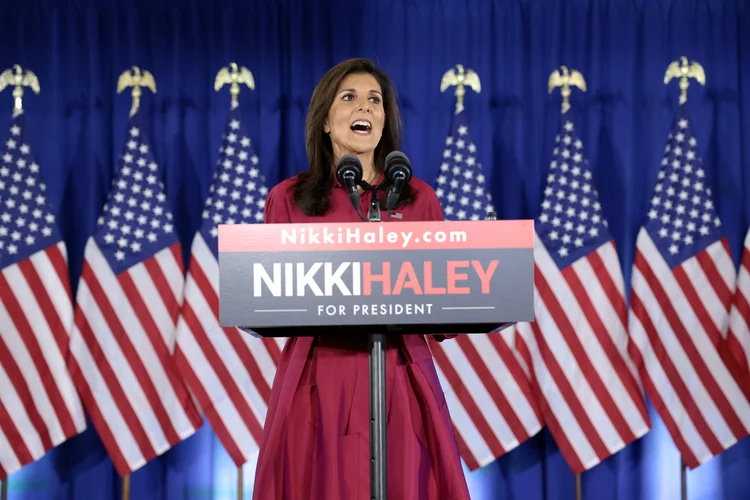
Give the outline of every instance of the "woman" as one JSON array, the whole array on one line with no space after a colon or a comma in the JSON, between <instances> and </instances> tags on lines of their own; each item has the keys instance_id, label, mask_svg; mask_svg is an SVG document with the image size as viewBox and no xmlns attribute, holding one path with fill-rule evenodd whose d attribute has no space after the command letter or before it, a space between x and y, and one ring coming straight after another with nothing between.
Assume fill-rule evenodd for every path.
<instances>
[{"instance_id":1,"label":"woman","mask_svg":"<svg viewBox=\"0 0 750 500\"><path fill-rule=\"evenodd\" d=\"M291 338L285 346L272 389L256 473L254 500L363 500L369 497L369 378L367 338L327 337ZM382 186L386 155L399 147L399 112L389 78L367 59L352 59L333 67L320 81L312 95L306 126L306 145L310 169L277 185L268 194L265 207L265 223L360 222L344 188L335 178L335 164L343 154L355 154L362 163L363 179L372 186ZM388 498L400 500L463 500L469 498L448 410L424 335L389 336L386 355ZM394 208L403 220L442 221L442 210L434 191L424 182L413 177ZM366 215L374 191L361 192L361 212Z\"/></svg>"}]
</instances>

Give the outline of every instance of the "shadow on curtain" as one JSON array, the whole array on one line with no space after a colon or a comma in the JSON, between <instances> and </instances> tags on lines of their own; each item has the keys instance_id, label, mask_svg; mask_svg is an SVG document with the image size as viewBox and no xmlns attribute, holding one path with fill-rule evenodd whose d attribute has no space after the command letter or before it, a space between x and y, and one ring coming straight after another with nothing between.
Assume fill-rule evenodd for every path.
<instances>
[{"instance_id":1,"label":"shadow on curtain","mask_svg":"<svg viewBox=\"0 0 750 500\"><path fill-rule=\"evenodd\" d=\"M677 101L677 84L662 84L667 64L683 55L705 66L707 86L690 85L689 103L698 140L731 249L737 261L750 214L750 0L379 0L369 1L303 0L203 1L27 0L0 5L0 69L19 63L39 76L41 95L26 93L25 108L35 151L68 247L72 283L79 281L85 241L93 231L124 141L130 96L115 94L117 76L134 64L153 72L159 92L142 97L143 118L165 178L167 193L186 255L200 215L215 163L229 103L228 91L213 92L215 72L231 61L247 66L255 75L257 88L240 93L241 108L249 122L262 168L272 184L306 167L303 133L306 108L315 83L328 68L346 57L363 56L376 60L395 80L404 112L406 151L418 176L432 183L438 168L455 98L438 90L443 73L458 62L476 71L482 80L481 94L467 93L466 104L477 145L501 218L530 218L537 215L560 110L559 91L547 94L548 74L563 63L584 73L589 92L572 91L573 112L617 246L628 284L637 230L643 219ZM236 471L206 423L200 432L132 475L131 496L140 500L236 499ZM11 477L9 500L71 500L119 498L121 483L92 428ZM646 437L583 475L584 499L657 500L680 498L679 456L655 414L654 428ZM559 500L574 498L574 478L548 434L543 432L496 462L468 475L474 499ZM689 475L690 499L746 499L750 494L750 447L746 440ZM9 91L0 96L8 121L13 104ZM246 498L251 497L252 463L245 468Z\"/></svg>"}]
</instances>

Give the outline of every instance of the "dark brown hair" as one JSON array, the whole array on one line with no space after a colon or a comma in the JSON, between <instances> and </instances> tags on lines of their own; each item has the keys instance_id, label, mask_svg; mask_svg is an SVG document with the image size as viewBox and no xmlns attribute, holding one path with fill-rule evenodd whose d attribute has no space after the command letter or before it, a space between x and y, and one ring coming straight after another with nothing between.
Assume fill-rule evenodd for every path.
<instances>
[{"instance_id":1,"label":"dark brown hair","mask_svg":"<svg viewBox=\"0 0 750 500\"><path fill-rule=\"evenodd\" d=\"M298 175L294 190L294 202L307 216L320 216L326 214L330 205L330 196L335 180L332 145L329 135L324 132L324 125L340 84L349 74L367 73L373 76L381 86L385 116L385 124L381 139L374 152L374 166L377 172L381 173L385 172L385 158L391 152L400 148L401 119L394 89L389 77L370 60L361 57L344 61L330 69L320 80L313 92L307 114L305 143L310 168ZM401 206L412 201L413 191L407 184L398 200L397 206ZM380 191L380 201L383 206L384 191Z\"/></svg>"}]
</instances>

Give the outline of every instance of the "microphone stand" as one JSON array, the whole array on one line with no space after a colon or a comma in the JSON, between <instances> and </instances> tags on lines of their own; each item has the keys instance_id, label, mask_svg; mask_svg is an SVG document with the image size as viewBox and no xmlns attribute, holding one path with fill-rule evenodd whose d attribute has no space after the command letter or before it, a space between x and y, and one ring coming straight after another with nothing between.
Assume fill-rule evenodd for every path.
<instances>
[{"instance_id":1,"label":"microphone stand","mask_svg":"<svg viewBox=\"0 0 750 500\"><path fill-rule=\"evenodd\" d=\"M386 335L382 333L371 333L369 337L369 381L370 403L370 496L371 500L387 500L387 464L386 439ZM381 222L381 212L377 197L373 191L373 196L368 213L368 222Z\"/></svg>"}]
</instances>

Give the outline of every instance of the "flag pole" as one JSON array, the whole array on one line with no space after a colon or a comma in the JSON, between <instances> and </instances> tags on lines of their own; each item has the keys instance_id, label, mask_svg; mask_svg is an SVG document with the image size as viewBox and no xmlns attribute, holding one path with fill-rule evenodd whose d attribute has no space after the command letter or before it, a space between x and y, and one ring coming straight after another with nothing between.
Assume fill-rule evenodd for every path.
<instances>
[{"instance_id":1,"label":"flag pole","mask_svg":"<svg viewBox=\"0 0 750 500\"><path fill-rule=\"evenodd\" d=\"M687 470L686 465L683 459L681 458L681 500L687 500L688 496L687 495Z\"/></svg>"},{"instance_id":2,"label":"flag pole","mask_svg":"<svg viewBox=\"0 0 750 500\"><path fill-rule=\"evenodd\" d=\"M243 491L243 469L242 465L238 465L238 500L243 500L244 496Z\"/></svg>"},{"instance_id":3,"label":"flag pole","mask_svg":"<svg viewBox=\"0 0 750 500\"><path fill-rule=\"evenodd\" d=\"M586 93L587 88L585 80L582 74L578 70L571 69L564 65L550 73L548 80L548 93L552 93L555 88L560 87L561 99L561 114L564 115L571 109L570 103L571 85ZM576 500L582 500L582 486L581 473L575 474Z\"/></svg>"},{"instance_id":4,"label":"flag pole","mask_svg":"<svg viewBox=\"0 0 750 500\"><path fill-rule=\"evenodd\" d=\"M218 92L225 84L230 86L230 90L231 100L230 109L235 110L239 105L238 98L242 83L252 90L255 90L255 82L252 73L249 69L234 62L230 62L228 66L222 67L218 72L214 81L214 90ZM243 500L244 497L243 464L237 465L237 496L238 500Z\"/></svg>"},{"instance_id":5,"label":"flag pole","mask_svg":"<svg viewBox=\"0 0 750 500\"><path fill-rule=\"evenodd\" d=\"M6 480L0 481L0 500L7 500L8 490L8 478L4 479Z\"/></svg>"},{"instance_id":6,"label":"flag pole","mask_svg":"<svg viewBox=\"0 0 750 500\"><path fill-rule=\"evenodd\" d=\"M664 80L665 85L669 83L672 79L679 79L679 85L680 91L679 104L681 105L687 102L687 93L691 78L695 79L700 85L705 85L705 73L703 67L695 61L689 62L686 56L681 56L679 60L676 60L670 63L665 73ZM682 500L687 500L687 468L683 458L681 456L681 496Z\"/></svg>"},{"instance_id":7,"label":"flag pole","mask_svg":"<svg viewBox=\"0 0 750 500\"><path fill-rule=\"evenodd\" d=\"M122 500L129 500L130 486L130 474L126 474L123 479L122 490Z\"/></svg>"}]
</instances>

